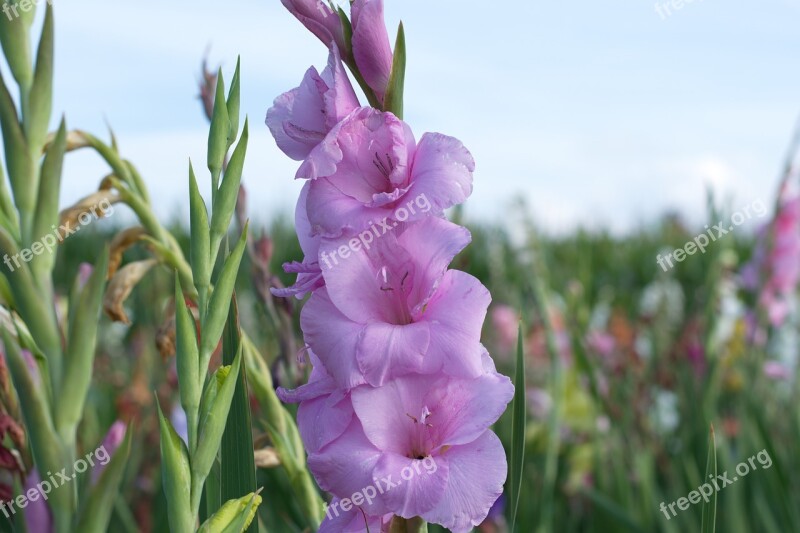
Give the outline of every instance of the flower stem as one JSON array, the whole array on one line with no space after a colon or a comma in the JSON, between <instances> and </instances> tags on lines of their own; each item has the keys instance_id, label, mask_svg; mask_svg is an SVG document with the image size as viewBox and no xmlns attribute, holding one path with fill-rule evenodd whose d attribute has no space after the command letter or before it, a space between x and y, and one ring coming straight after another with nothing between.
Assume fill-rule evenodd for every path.
<instances>
[{"instance_id":1,"label":"flower stem","mask_svg":"<svg viewBox=\"0 0 800 533\"><path fill-rule=\"evenodd\" d=\"M390 524L389 533L427 533L428 530L426 522L419 517L409 519L405 519L399 516L395 516Z\"/></svg>"}]
</instances>

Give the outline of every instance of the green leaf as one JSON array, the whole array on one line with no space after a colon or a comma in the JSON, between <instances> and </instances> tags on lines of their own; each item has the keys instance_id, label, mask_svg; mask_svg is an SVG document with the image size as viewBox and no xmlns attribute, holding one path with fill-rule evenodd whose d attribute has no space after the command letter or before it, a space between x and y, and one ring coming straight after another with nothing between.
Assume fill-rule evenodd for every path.
<instances>
[{"instance_id":1,"label":"green leaf","mask_svg":"<svg viewBox=\"0 0 800 533\"><path fill-rule=\"evenodd\" d=\"M74 317L70 317L64 375L61 382L61 390L68 391L56 404L56 425L62 438L67 443L74 443L75 431L83 413L84 406L91 382L100 312L108 265L109 251L106 246L79 298Z\"/></svg>"},{"instance_id":2,"label":"green leaf","mask_svg":"<svg viewBox=\"0 0 800 533\"><path fill-rule=\"evenodd\" d=\"M391 112L402 120L403 112L404 83L406 66L406 48L404 30L402 22L399 25L393 56L393 64L384 99L384 110Z\"/></svg>"},{"instance_id":3,"label":"green leaf","mask_svg":"<svg viewBox=\"0 0 800 533\"><path fill-rule=\"evenodd\" d=\"M262 500L261 496L254 491L242 497L228 500L220 509L199 528L198 533L241 533L246 530L251 532L253 528L247 529L248 525L257 524L257 520L254 520L258 506Z\"/></svg>"},{"instance_id":4,"label":"green leaf","mask_svg":"<svg viewBox=\"0 0 800 533\"><path fill-rule=\"evenodd\" d=\"M175 273L175 308L176 330L176 360L181 404L187 416L187 424L189 436L189 448L193 451L196 447L198 412L201 394L200 361L195 322L185 302L178 274ZM205 370L202 376L205 377Z\"/></svg>"},{"instance_id":5,"label":"green leaf","mask_svg":"<svg viewBox=\"0 0 800 533\"><path fill-rule=\"evenodd\" d=\"M7 328L4 326L0 328L9 371L16 391L19 397L19 403L36 465L40 472L59 471L64 462L61 444L56 433L46 395L44 382L45 376L40 373L38 381L32 374L17 344L12 338ZM69 512L73 507L72 491L53 491L50 497L54 512Z\"/></svg>"},{"instance_id":6,"label":"green leaf","mask_svg":"<svg viewBox=\"0 0 800 533\"><path fill-rule=\"evenodd\" d=\"M200 369L207 368L211 355L217 346L224 327L242 257L246 247L247 229L247 224L238 242L223 265L209 303L208 313L202 325L201 346L201 360Z\"/></svg>"},{"instance_id":7,"label":"green leaf","mask_svg":"<svg viewBox=\"0 0 800 533\"><path fill-rule=\"evenodd\" d=\"M23 236L27 242L31 228L28 224L35 207L36 183L33 174L33 165L29 154L29 150L14 102L1 73L0 74L0 126L2 127L3 139L7 168L16 206L21 211Z\"/></svg>"},{"instance_id":8,"label":"green leaf","mask_svg":"<svg viewBox=\"0 0 800 533\"><path fill-rule=\"evenodd\" d=\"M214 376L218 380L218 389L213 400L208 407L208 411L202 414L202 421L199 433L198 444L196 452L193 456L191 465L193 481L196 486L200 486L208 475L212 465L216 458L221 444L222 437L227 421L234 393L238 380L241 363L241 344L232 365L219 368Z\"/></svg>"},{"instance_id":9,"label":"green leaf","mask_svg":"<svg viewBox=\"0 0 800 533\"><path fill-rule=\"evenodd\" d=\"M0 17L0 43L12 74L24 93L29 90L33 78L31 49L29 39L28 14L24 19L19 16L9 16L3 13ZM17 14L25 14L22 10L18 8Z\"/></svg>"},{"instance_id":10,"label":"green leaf","mask_svg":"<svg viewBox=\"0 0 800 533\"><path fill-rule=\"evenodd\" d=\"M215 97L213 111L208 140L207 164L212 176L212 192L215 193L218 186L219 178L223 165L228 146L228 138L231 128L224 92L224 82L221 68L217 77Z\"/></svg>"},{"instance_id":11,"label":"green leaf","mask_svg":"<svg viewBox=\"0 0 800 533\"><path fill-rule=\"evenodd\" d=\"M53 142L48 146L42 166L40 183L32 234L37 238L48 248L47 252L37 257L32 264L32 268L39 277L49 276L55 261L57 246L57 239L51 228L59 224L59 195L64 156L66 149L66 142L67 130L63 117L58 131Z\"/></svg>"},{"instance_id":12,"label":"green leaf","mask_svg":"<svg viewBox=\"0 0 800 533\"><path fill-rule=\"evenodd\" d=\"M704 503L702 510L701 533L715 533L716 523L717 491L714 491L709 501ZM709 479L716 479L717 470L715 432L714 433L713 423L710 427L708 446L707 461L704 482Z\"/></svg>"},{"instance_id":13,"label":"green leaf","mask_svg":"<svg viewBox=\"0 0 800 533\"><path fill-rule=\"evenodd\" d=\"M515 389L512 407L512 434L510 458L510 467L508 488L511 525L511 531L516 531L515 527L519 506L522 484L524 465L526 425L526 402L525 393L526 389L525 362L524 358L522 324L519 324L514 385Z\"/></svg>"},{"instance_id":14,"label":"green leaf","mask_svg":"<svg viewBox=\"0 0 800 533\"><path fill-rule=\"evenodd\" d=\"M227 109L227 114L230 121L230 129L227 142L228 148L232 145L238 135L240 106L240 57L238 57L236 67L229 91L226 105Z\"/></svg>"},{"instance_id":15,"label":"green leaf","mask_svg":"<svg viewBox=\"0 0 800 533\"><path fill-rule=\"evenodd\" d=\"M52 107L54 48L54 32L53 9L52 4L46 3L45 18L39 44L34 76L30 92L27 114L24 119L28 143L33 151L38 152L44 144L48 131L49 123Z\"/></svg>"},{"instance_id":16,"label":"green leaf","mask_svg":"<svg viewBox=\"0 0 800 533\"><path fill-rule=\"evenodd\" d=\"M195 520L191 503L192 479L188 453L185 445L174 429L171 423L164 415L159 404L158 408L160 432L161 466L162 470L163 488L167 501L170 530L177 532L190 532L195 530Z\"/></svg>"},{"instance_id":17,"label":"green leaf","mask_svg":"<svg viewBox=\"0 0 800 533\"><path fill-rule=\"evenodd\" d=\"M212 262L216 260L222 238L227 232L232 217L235 211L249 136L247 119L246 118L241 137L232 155L229 163L225 171L223 179L212 207L211 228L211 241L210 250Z\"/></svg>"},{"instance_id":18,"label":"green leaf","mask_svg":"<svg viewBox=\"0 0 800 533\"><path fill-rule=\"evenodd\" d=\"M125 438L112 457L99 477L96 484L91 488L78 523L77 531L96 532L107 531L109 523L115 502L120 496L120 489L131 448L132 434L132 427L129 425L126 431Z\"/></svg>"},{"instance_id":19,"label":"green leaf","mask_svg":"<svg viewBox=\"0 0 800 533\"><path fill-rule=\"evenodd\" d=\"M212 263L210 255L210 229L208 223L207 207L200 193L191 163L190 164L189 178L190 186L190 218L191 230L190 255L193 278L198 291L201 295L201 299L205 299L210 283ZM201 313L205 313L204 302L200 302Z\"/></svg>"},{"instance_id":20,"label":"green leaf","mask_svg":"<svg viewBox=\"0 0 800 533\"><path fill-rule=\"evenodd\" d=\"M255 493L257 488L249 396L246 375L246 359L242 361L243 369L239 375L222 441L221 452L221 501L233 500L244 494ZM238 308L235 296L231 301L229 315L223 335L223 364L232 365L237 350L241 345L241 337L239 329ZM251 533L258 533L258 522L253 520L247 531Z\"/></svg>"}]
</instances>

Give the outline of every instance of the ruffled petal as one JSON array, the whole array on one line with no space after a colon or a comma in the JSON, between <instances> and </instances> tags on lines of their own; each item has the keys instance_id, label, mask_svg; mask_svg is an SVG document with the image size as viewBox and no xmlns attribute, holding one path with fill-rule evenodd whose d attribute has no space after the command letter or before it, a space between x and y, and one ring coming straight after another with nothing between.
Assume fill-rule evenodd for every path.
<instances>
[{"instance_id":1,"label":"ruffled petal","mask_svg":"<svg viewBox=\"0 0 800 533\"><path fill-rule=\"evenodd\" d=\"M452 448L446 452L448 463L448 485L442 497L434 508L422 515L426 521L442 525L455 533L467 533L484 521L491 507L502 493L507 473L507 465L502 443L492 431L486 431L483 435L469 444Z\"/></svg>"},{"instance_id":2,"label":"ruffled petal","mask_svg":"<svg viewBox=\"0 0 800 533\"><path fill-rule=\"evenodd\" d=\"M366 326L357 349L358 366L368 383L373 386L381 386L389 379L422 369L430 338L429 325L425 323L402 325L396 325L380 323L374 323Z\"/></svg>"},{"instance_id":3,"label":"ruffled petal","mask_svg":"<svg viewBox=\"0 0 800 533\"><path fill-rule=\"evenodd\" d=\"M357 349L364 326L350 320L335 307L328 296L326 287L317 290L305 305L301 313L300 322L307 343L319 358L322 364L338 386L343 389L348 389L365 383L365 379L359 369L356 358Z\"/></svg>"},{"instance_id":4,"label":"ruffled petal","mask_svg":"<svg viewBox=\"0 0 800 533\"><path fill-rule=\"evenodd\" d=\"M418 459L413 459L393 453L384 453L379 460L374 471L374 477L382 482L384 490L380 496L391 512L404 518L413 518L433 509L442 498L448 484L448 462L446 458L442 457L437 460L429 456L425 461ZM432 463L434 468L425 467Z\"/></svg>"},{"instance_id":5,"label":"ruffled petal","mask_svg":"<svg viewBox=\"0 0 800 533\"><path fill-rule=\"evenodd\" d=\"M366 488L374 485L373 472L381 454L366 438L357 419L353 419L345 432L338 438L316 453L311 453L308 458L308 465L322 489L331 493L340 498L351 498L354 494L359 493ZM365 501L360 507L369 515L384 515L387 511L381 500L372 500L372 502Z\"/></svg>"},{"instance_id":6,"label":"ruffled petal","mask_svg":"<svg viewBox=\"0 0 800 533\"><path fill-rule=\"evenodd\" d=\"M424 195L432 205L435 211L440 211L464 202L471 194L475 164L471 154L458 139L441 134L435 133L425 133L417 146L411 170L411 180L413 185L409 193L410 198Z\"/></svg>"},{"instance_id":7,"label":"ruffled petal","mask_svg":"<svg viewBox=\"0 0 800 533\"><path fill-rule=\"evenodd\" d=\"M428 373L442 371L450 375L470 378L479 376L484 371L481 359L480 333L491 298L489 291L474 277L461 271L449 270L442 278L441 282L434 295L423 310L415 317L415 321L425 321L431 325L431 338L423 372Z\"/></svg>"}]
</instances>

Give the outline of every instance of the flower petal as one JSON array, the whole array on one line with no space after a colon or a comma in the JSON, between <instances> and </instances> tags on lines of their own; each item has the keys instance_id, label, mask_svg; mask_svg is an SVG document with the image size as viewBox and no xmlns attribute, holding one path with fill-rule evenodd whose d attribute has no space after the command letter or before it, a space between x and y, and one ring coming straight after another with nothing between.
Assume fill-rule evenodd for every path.
<instances>
[{"instance_id":1,"label":"flower petal","mask_svg":"<svg viewBox=\"0 0 800 533\"><path fill-rule=\"evenodd\" d=\"M307 343L318 357L327 371L340 388L347 389L366 383L358 367L356 357L357 349L364 326L350 320L335 307L328 296L327 288L323 287L317 290L306 303L301 313L300 322Z\"/></svg>"},{"instance_id":2,"label":"flower petal","mask_svg":"<svg viewBox=\"0 0 800 533\"><path fill-rule=\"evenodd\" d=\"M454 533L467 533L483 522L491 507L502 493L507 473L507 465L504 451L501 442L493 432L487 431L472 443L462 446L456 446L447 451L449 474L447 487L441 499L435 507L422 515L426 521L443 525Z\"/></svg>"},{"instance_id":3,"label":"flower petal","mask_svg":"<svg viewBox=\"0 0 800 533\"><path fill-rule=\"evenodd\" d=\"M448 484L448 461L443 456L433 463L436 469L423 468L423 460L411 459L404 456L392 453L385 453L380 458L374 471L374 477L384 483L384 490L380 496L388 509L393 513L404 518L413 518L433 509L443 496Z\"/></svg>"},{"instance_id":4,"label":"flower petal","mask_svg":"<svg viewBox=\"0 0 800 533\"><path fill-rule=\"evenodd\" d=\"M450 270L442 277L441 282L434 295L423 310L415 317L415 321L424 321L431 324L431 338L423 372L428 373L443 371L453 376L474 378L482 374L483 368L481 358L483 350L480 346L480 333L491 298L490 293L475 277L460 271Z\"/></svg>"},{"instance_id":5,"label":"flower petal","mask_svg":"<svg viewBox=\"0 0 800 533\"><path fill-rule=\"evenodd\" d=\"M297 416L298 428L305 446L309 453L315 453L343 434L352 420L354 413L349 399L342 391L335 391L329 395L301 403L298 409Z\"/></svg>"},{"instance_id":6,"label":"flower petal","mask_svg":"<svg viewBox=\"0 0 800 533\"><path fill-rule=\"evenodd\" d=\"M363 512L363 510L357 507L351 507L346 511L341 510L341 499L335 497L330 504L326 508L326 516L319 528L318 533L381 533L383 527L391 518L391 514L383 517L377 516L370 516Z\"/></svg>"},{"instance_id":7,"label":"flower petal","mask_svg":"<svg viewBox=\"0 0 800 533\"><path fill-rule=\"evenodd\" d=\"M311 453L308 458L308 465L315 477L320 487L340 498L349 498L354 494L374 485L373 472L381 454L366 438L357 419L353 419L346 431L338 438L316 453ZM374 500L361 506L368 515L381 515L387 512L382 501Z\"/></svg>"},{"instance_id":8,"label":"flower petal","mask_svg":"<svg viewBox=\"0 0 800 533\"><path fill-rule=\"evenodd\" d=\"M352 5L351 10L353 22L353 32L352 43L353 53L357 66L370 88L374 90L378 98L382 101L387 88L392 66L393 58L384 16L383 0L356 0Z\"/></svg>"},{"instance_id":9,"label":"flower petal","mask_svg":"<svg viewBox=\"0 0 800 533\"><path fill-rule=\"evenodd\" d=\"M422 136L416 150L411 171L412 188L409 192L410 197L424 196L429 199L435 210L439 212L465 201L471 195L473 175L475 164L471 154L458 139L437 133L427 133Z\"/></svg>"},{"instance_id":10,"label":"flower petal","mask_svg":"<svg viewBox=\"0 0 800 533\"><path fill-rule=\"evenodd\" d=\"M398 378L378 388L360 387L351 391L352 404L357 417L361 421L367 438L380 450L405 455L416 446L418 432L417 423L410 417L419 415L423 410L425 397L441 378L433 375L415 375L412 377Z\"/></svg>"},{"instance_id":11,"label":"flower petal","mask_svg":"<svg viewBox=\"0 0 800 533\"><path fill-rule=\"evenodd\" d=\"M402 325L396 325L380 323L374 323L366 326L357 349L358 366L363 373L367 382L373 386L381 386L389 379L419 370L423 366L424 356L427 351L430 337L429 325L425 323Z\"/></svg>"},{"instance_id":12,"label":"flower petal","mask_svg":"<svg viewBox=\"0 0 800 533\"><path fill-rule=\"evenodd\" d=\"M498 420L513 397L514 387L508 377L495 373L491 373L472 380L458 379L445 379L440 381L426 393L422 401L432 412L430 422L435 433L435 442L440 446L449 446L466 444L476 439L488 428Z\"/></svg>"}]
</instances>

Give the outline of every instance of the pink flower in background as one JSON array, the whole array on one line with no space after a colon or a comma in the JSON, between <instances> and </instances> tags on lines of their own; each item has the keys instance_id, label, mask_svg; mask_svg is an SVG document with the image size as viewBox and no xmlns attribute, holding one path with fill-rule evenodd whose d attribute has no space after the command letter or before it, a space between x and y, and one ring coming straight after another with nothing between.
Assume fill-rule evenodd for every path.
<instances>
[{"instance_id":1,"label":"pink flower in background","mask_svg":"<svg viewBox=\"0 0 800 533\"><path fill-rule=\"evenodd\" d=\"M365 383L379 386L390 378L412 372L432 373L442 371L454 376L475 377L481 373L480 331L490 300L489 292L477 279L463 272L446 269L452 258L470 242L468 230L442 219L430 217L416 223L405 225L375 241L369 249L362 248L348 257L345 264L322 269L326 285L314 293L303 309L300 321L307 343L339 386L346 389ZM337 248L338 242L322 244L320 257Z\"/></svg>"},{"instance_id":2,"label":"pink flower in background","mask_svg":"<svg viewBox=\"0 0 800 533\"><path fill-rule=\"evenodd\" d=\"M597 330L593 330L588 333L586 339L587 345L591 350L604 357L610 356L613 352L616 346L616 341L613 336L609 333Z\"/></svg>"},{"instance_id":3,"label":"pink flower in background","mask_svg":"<svg viewBox=\"0 0 800 533\"><path fill-rule=\"evenodd\" d=\"M110 459L113 455L122 443L125 438L127 427L123 421L116 420L109 429L101 445ZM92 471L91 478L92 484L96 483L108 464L105 465L98 463Z\"/></svg>"},{"instance_id":4,"label":"pink flower in background","mask_svg":"<svg viewBox=\"0 0 800 533\"><path fill-rule=\"evenodd\" d=\"M27 530L32 533L49 533L54 531L51 512L45 499L41 498L34 499L28 499L27 504L24 509L24 514ZM23 492L25 494L32 489L38 492L37 486L41 481L38 471L34 468L29 473L25 481Z\"/></svg>"},{"instance_id":5,"label":"pink flower in background","mask_svg":"<svg viewBox=\"0 0 800 533\"><path fill-rule=\"evenodd\" d=\"M792 296L800 279L800 193L790 190L789 184L785 184L780 191L777 214L771 224L759 230L756 248L752 259L741 271L742 286L751 290L760 289L759 304L766 311L770 324L776 327L782 325L792 310L793 303Z\"/></svg>"},{"instance_id":6,"label":"pink flower in background","mask_svg":"<svg viewBox=\"0 0 800 533\"><path fill-rule=\"evenodd\" d=\"M333 237L362 230L384 219L395 220L395 211L402 207L410 221L441 213L445 209L465 201L472 191L472 176L475 166L472 156L459 140L441 134L425 133L417 145L409 127L391 113L365 107L355 111L337 125L311 153L298 170L297 177L313 180L309 189L306 207L313 233Z\"/></svg>"},{"instance_id":7,"label":"pink flower in background","mask_svg":"<svg viewBox=\"0 0 800 533\"><path fill-rule=\"evenodd\" d=\"M306 158L336 124L360 105L343 67L337 49L333 48L330 52L327 66L320 75L314 67L309 68L304 77L300 86L276 98L274 103L267 113L266 122L280 149L291 158L300 161Z\"/></svg>"},{"instance_id":8,"label":"pink flower in background","mask_svg":"<svg viewBox=\"0 0 800 533\"><path fill-rule=\"evenodd\" d=\"M510 306L503 304L493 305L490 314L490 318L493 329L495 333L497 346L501 352L508 354L515 348L517 341L519 322L519 315L517 311Z\"/></svg>"},{"instance_id":9,"label":"pink flower in background","mask_svg":"<svg viewBox=\"0 0 800 533\"><path fill-rule=\"evenodd\" d=\"M791 377L791 373L788 367L783 363L776 361L768 361L764 363L763 370L766 377L776 381L788 381Z\"/></svg>"},{"instance_id":10,"label":"pink flower in background","mask_svg":"<svg viewBox=\"0 0 800 533\"><path fill-rule=\"evenodd\" d=\"M469 531L482 522L501 493L506 473L505 453L499 440L488 428L498 419L513 396L513 386L509 379L496 373L488 355L484 358L485 374L475 379L460 379L439 375L416 375L396 379L378 388L363 386L351 391L352 407L355 416L341 436L309 457L309 466L322 488L342 498L384 479L402 482L386 488L371 502L361 506L368 515L379 516L388 512L407 518L421 516L427 521L441 524L457 533ZM402 473L415 472L410 478Z\"/></svg>"},{"instance_id":11,"label":"pink flower in background","mask_svg":"<svg viewBox=\"0 0 800 533\"><path fill-rule=\"evenodd\" d=\"M328 47L334 42L340 51L347 50L344 38L344 33L339 15L332 10L328 3L321 0L282 0L283 5L310 31L315 35Z\"/></svg>"},{"instance_id":12,"label":"pink flower in background","mask_svg":"<svg viewBox=\"0 0 800 533\"><path fill-rule=\"evenodd\" d=\"M367 84L375 93L379 100L383 103L391 72L393 56L384 17L383 0L355 0L352 4L351 9L353 34L352 41L353 57L358 68Z\"/></svg>"}]
</instances>

